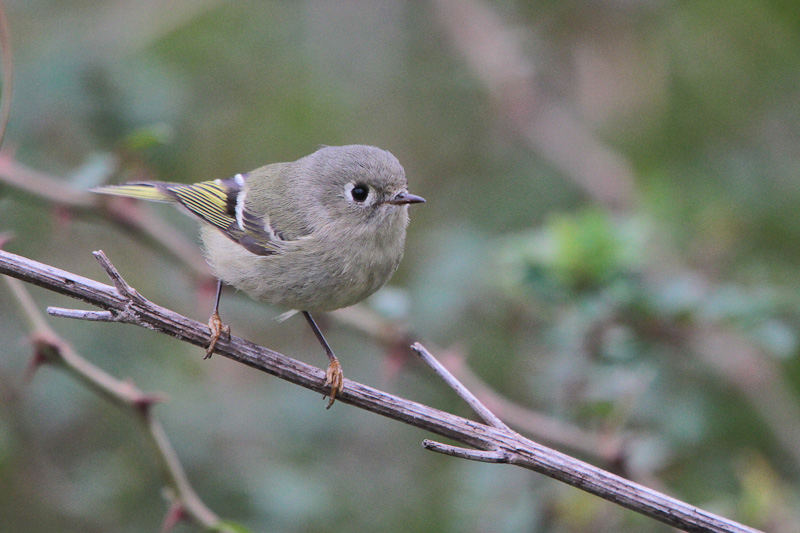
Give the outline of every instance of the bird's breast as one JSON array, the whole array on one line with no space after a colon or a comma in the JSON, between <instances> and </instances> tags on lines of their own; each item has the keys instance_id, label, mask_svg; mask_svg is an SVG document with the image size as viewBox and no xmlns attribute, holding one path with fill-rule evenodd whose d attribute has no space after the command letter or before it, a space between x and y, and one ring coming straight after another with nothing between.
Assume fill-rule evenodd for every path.
<instances>
[{"instance_id":1,"label":"bird's breast","mask_svg":"<svg viewBox=\"0 0 800 533\"><path fill-rule=\"evenodd\" d=\"M329 311L353 305L368 297L383 286L391 277L402 259L405 237L405 225L401 224L398 228L390 228L380 232L358 231L314 234L287 243L281 252L266 256L256 256L212 227L204 229L202 236L207 257L216 277L255 298L293 309L312 311Z\"/></svg>"}]
</instances>

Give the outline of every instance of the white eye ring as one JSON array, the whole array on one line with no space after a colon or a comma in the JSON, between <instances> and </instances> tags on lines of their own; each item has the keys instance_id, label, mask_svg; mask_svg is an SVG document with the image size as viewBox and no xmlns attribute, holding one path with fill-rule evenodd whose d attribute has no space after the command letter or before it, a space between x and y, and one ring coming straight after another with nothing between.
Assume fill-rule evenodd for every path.
<instances>
[{"instance_id":1,"label":"white eye ring","mask_svg":"<svg viewBox=\"0 0 800 533\"><path fill-rule=\"evenodd\" d=\"M372 192L368 185L360 183L349 183L345 185L346 197L351 200L357 203L366 203L372 194Z\"/></svg>"}]
</instances>

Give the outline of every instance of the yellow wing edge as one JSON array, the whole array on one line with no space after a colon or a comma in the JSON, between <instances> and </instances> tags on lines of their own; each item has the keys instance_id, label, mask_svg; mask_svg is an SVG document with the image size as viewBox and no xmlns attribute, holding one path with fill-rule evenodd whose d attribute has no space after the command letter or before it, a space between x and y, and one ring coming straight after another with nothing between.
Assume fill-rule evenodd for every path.
<instances>
[{"instance_id":1,"label":"yellow wing edge","mask_svg":"<svg viewBox=\"0 0 800 533\"><path fill-rule=\"evenodd\" d=\"M163 202L176 202L175 198L167 193L155 183L142 183L138 184L129 184L113 185L90 188L89 191L96 193L119 196L128 197L145 200Z\"/></svg>"}]
</instances>

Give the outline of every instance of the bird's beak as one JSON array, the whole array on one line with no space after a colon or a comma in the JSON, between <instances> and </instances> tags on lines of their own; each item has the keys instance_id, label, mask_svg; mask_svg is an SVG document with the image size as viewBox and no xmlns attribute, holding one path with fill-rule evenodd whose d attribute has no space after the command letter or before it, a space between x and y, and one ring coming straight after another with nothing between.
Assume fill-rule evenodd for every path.
<instances>
[{"instance_id":1,"label":"bird's beak","mask_svg":"<svg viewBox=\"0 0 800 533\"><path fill-rule=\"evenodd\" d=\"M419 196L406 192L400 192L393 198L385 202L392 205L404 205L418 203L425 203L425 199Z\"/></svg>"}]
</instances>

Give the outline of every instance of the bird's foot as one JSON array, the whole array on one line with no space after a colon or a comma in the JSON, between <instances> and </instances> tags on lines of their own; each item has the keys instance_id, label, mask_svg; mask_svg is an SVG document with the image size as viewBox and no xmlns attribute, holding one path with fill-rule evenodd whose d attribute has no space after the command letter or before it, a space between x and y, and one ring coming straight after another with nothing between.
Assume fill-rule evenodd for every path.
<instances>
[{"instance_id":1,"label":"bird's foot","mask_svg":"<svg viewBox=\"0 0 800 533\"><path fill-rule=\"evenodd\" d=\"M330 363L326 373L326 380L325 385L330 387L329 401L326 408L329 409L333 404L337 395L341 393L343 389L343 383L344 375L340 364L337 358L330 359Z\"/></svg>"},{"instance_id":2,"label":"bird's foot","mask_svg":"<svg viewBox=\"0 0 800 533\"><path fill-rule=\"evenodd\" d=\"M209 345L208 345L204 359L207 359L211 357L216 347L218 340L222 337L230 338L230 327L222 322L218 312L216 309L209 319L208 325L211 332Z\"/></svg>"}]
</instances>

